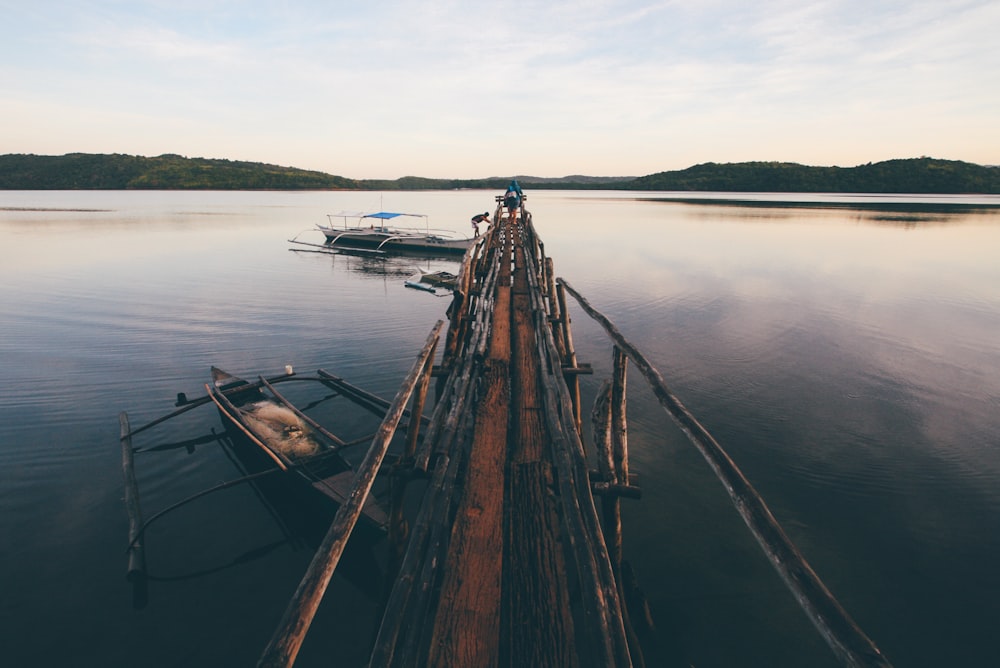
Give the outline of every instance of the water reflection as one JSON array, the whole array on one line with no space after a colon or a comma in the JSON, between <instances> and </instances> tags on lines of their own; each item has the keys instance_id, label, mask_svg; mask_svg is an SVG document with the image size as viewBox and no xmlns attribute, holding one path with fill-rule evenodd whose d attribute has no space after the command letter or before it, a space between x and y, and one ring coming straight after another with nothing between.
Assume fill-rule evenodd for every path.
<instances>
[{"instance_id":1,"label":"water reflection","mask_svg":"<svg viewBox=\"0 0 1000 668\"><path fill-rule=\"evenodd\" d=\"M995 197L929 198L860 198L848 208L842 197L826 196L835 206L788 206L789 196L741 195L764 203L683 203L656 193L528 192L528 206L556 270L593 302L656 364L674 391L733 456L836 596L897 665L990 665L997 604L1000 512L1000 338L1000 228ZM371 208L372 193L79 193L5 193L0 218L0 311L5 382L0 389L0 461L11 474L0 481L3 584L9 659L18 664L90 663L107 665L252 664L309 560L308 550L294 551L250 489L237 489L153 528L153 572L160 578L214 571L191 580L151 583L151 604L138 616L129 608L122 553L125 537L116 411L157 416L178 392L200 387L211 363L237 369L328 368L384 396L392 396L446 300L427 299L402 284L417 271L456 270L455 262L289 253L287 239L333 210ZM830 665L829 653L762 560L714 478L648 393L630 382L630 448L645 497L626 506L626 553L651 604L666 665ZM220 422L207 412L153 440L143 471L144 507L154 509L235 475L232 461L199 440ZM331 605L322 624L343 632L310 638L313 661L363 665L364 653L351 640L371 633L363 614ZM489 207L494 193L472 192L394 193L391 208L425 211L445 226ZM571 306L578 357L594 365L595 376L582 378L588 403L609 371L611 351L603 334ZM334 583L333 599L368 605L350 583Z\"/></svg>"}]
</instances>

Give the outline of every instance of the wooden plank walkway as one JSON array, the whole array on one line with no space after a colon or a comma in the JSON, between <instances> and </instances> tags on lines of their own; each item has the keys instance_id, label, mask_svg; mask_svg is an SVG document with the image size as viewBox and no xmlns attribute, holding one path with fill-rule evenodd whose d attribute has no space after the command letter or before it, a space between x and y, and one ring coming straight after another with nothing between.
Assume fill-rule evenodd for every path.
<instances>
[{"instance_id":1,"label":"wooden plank walkway","mask_svg":"<svg viewBox=\"0 0 1000 668\"><path fill-rule=\"evenodd\" d=\"M617 587L595 507L568 378L574 381L579 369L564 369L565 359L553 333L569 323L553 319L547 307L555 298L543 290L545 262L526 211L512 218L499 209L481 246L470 253L460 276L444 360L448 374L414 465L426 468L431 481L408 542L373 651L371 666L587 666L632 665Z\"/></svg>"}]
</instances>

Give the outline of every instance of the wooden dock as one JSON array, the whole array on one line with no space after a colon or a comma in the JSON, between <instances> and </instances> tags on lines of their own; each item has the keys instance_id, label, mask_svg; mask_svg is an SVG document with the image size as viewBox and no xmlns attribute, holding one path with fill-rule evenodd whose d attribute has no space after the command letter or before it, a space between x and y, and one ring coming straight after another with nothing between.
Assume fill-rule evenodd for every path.
<instances>
[{"instance_id":1,"label":"wooden dock","mask_svg":"<svg viewBox=\"0 0 1000 668\"><path fill-rule=\"evenodd\" d=\"M541 250L525 211L518 219L499 215L462 273L444 356L447 374L431 425L413 462L420 470L433 464L433 480L410 539L372 655L372 665L488 666L493 665L631 665L618 588L594 503L579 429L579 406L573 402L577 368L567 351L568 320L551 317L553 310Z\"/></svg>"},{"instance_id":2,"label":"wooden dock","mask_svg":"<svg viewBox=\"0 0 1000 668\"><path fill-rule=\"evenodd\" d=\"M633 624L649 619L623 562L620 499L642 496L629 475L626 412L626 375L630 360L651 386L660 403L705 458L767 556L838 659L846 666L889 666L888 661L839 605L774 519L766 505L726 453L668 389L659 374L616 328L565 281L556 278L524 205L509 213L499 201L490 228L464 256L447 319L436 323L393 402L382 401L320 370L318 381L333 384L386 416L357 472L348 500L341 506L257 665L292 666L378 474L389 475L390 584L370 655L369 666L644 666ZM578 378L591 369L577 361L566 302L568 292L604 327L613 342L613 370L590 411L592 442L584 446ZM128 496L130 519L130 574L138 570L141 554L137 490ZM123 413L122 438L126 487L134 490L130 436L162 420L130 432ZM403 415L409 415L402 452L386 455Z\"/></svg>"},{"instance_id":3,"label":"wooden dock","mask_svg":"<svg viewBox=\"0 0 1000 668\"><path fill-rule=\"evenodd\" d=\"M396 572L371 655L371 666L628 666L642 663L638 646L631 642L618 574L620 567L620 524L611 528L616 559L610 554L593 490L599 490L614 508L619 494L638 496L638 490L605 466L603 477L588 469L581 432L578 375L591 369L576 364L564 291L556 288L551 266L523 206L512 215L498 205L489 230L466 255L455 291L435 387L430 391L433 353L419 361L396 403L402 405L412 398L419 414L430 392L435 395L432 417L418 439L414 431L395 467L389 543L397 548ZM334 547L342 532L335 522L259 665L291 665L342 547ZM409 478L427 477L418 514L407 527L401 509ZM434 333L424 348L433 351L438 338ZM602 461L615 462L610 450Z\"/></svg>"}]
</instances>

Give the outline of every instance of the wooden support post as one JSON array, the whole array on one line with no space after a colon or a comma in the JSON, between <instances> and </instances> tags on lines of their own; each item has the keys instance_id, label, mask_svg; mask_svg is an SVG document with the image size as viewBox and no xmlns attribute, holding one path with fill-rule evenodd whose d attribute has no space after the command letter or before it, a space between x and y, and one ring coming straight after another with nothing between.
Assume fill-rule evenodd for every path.
<instances>
[{"instance_id":1,"label":"wooden support post","mask_svg":"<svg viewBox=\"0 0 1000 668\"><path fill-rule=\"evenodd\" d=\"M556 288L554 277L553 263L551 258L546 258L547 290L549 320L552 330L555 343L561 360L565 361L567 356L566 349L566 345L562 330L562 313Z\"/></svg>"},{"instance_id":2,"label":"wooden support post","mask_svg":"<svg viewBox=\"0 0 1000 668\"><path fill-rule=\"evenodd\" d=\"M591 415L593 433L600 480L606 482L616 481L611 441L611 398L612 390L610 381L604 381L596 396Z\"/></svg>"},{"instance_id":3,"label":"wooden support post","mask_svg":"<svg viewBox=\"0 0 1000 668\"><path fill-rule=\"evenodd\" d=\"M614 458L615 481L620 485L629 485L629 474L626 409L626 378L628 362L628 358L619 347L615 345L613 353L612 391L610 401L612 446Z\"/></svg>"},{"instance_id":4,"label":"wooden support post","mask_svg":"<svg viewBox=\"0 0 1000 668\"><path fill-rule=\"evenodd\" d=\"M438 320L384 419L368 452L358 469L350 495L345 503L341 505L329 529L289 604L279 626L258 662L258 666L275 667L292 666L354 527L358 520L405 407L436 343L444 322Z\"/></svg>"},{"instance_id":5,"label":"wooden support post","mask_svg":"<svg viewBox=\"0 0 1000 668\"><path fill-rule=\"evenodd\" d=\"M570 326L571 322L566 303L565 291L560 283L557 287L558 298L561 314L562 331L566 349L566 356L563 361L568 366L573 368L577 367L577 360ZM579 378L575 374L565 379L569 387L578 433L582 428L582 413Z\"/></svg>"},{"instance_id":6,"label":"wooden support post","mask_svg":"<svg viewBox=\"0 0 1000 668\"><path fill-rule=\"evenodd\" d=\"M631 611L626 603L631 597L627 595L623 574L624 555L623 542L623 529L621 511L621 496L637 498L642 491L630 485L628 453L626 407L626 383L628 358L618 346L614 346L612 380L606 390L606 399L609 405L605 412L610 420L607 430L610 440L609 447L613 474L607 487L595 486L597 494L608 494L602 498L605 524L605 537L622 605L623 616L629 642L630 652L636 667L644 665L643 653L631 621Z\"/></svg>"},{"instance_id":7,"label":"wooden support post","mask_svg":"<svg viewBox=\"0 0 1000 668\"><path fill-rule=\"evenodd\" d=\"M403 503L409 477L398 475L390 479L390 503L388 533L389 544L392 552L388 573L394 578L396 574L404 552L408 531L403 514ZM407 429L407 438L401 460L405 466L412 466L420 430L421 421L418 416L422 416L430 381L437 341L436 340L422 371L415 392L411 413L414 417L410 419Z\"/></svg>"},{"instance_id":8,"label":"wooden support post","mask_svg":"<svg viewBox=\"0 0 1000 668\"><path fill-rule=\"evenodd\" d=\"M120 412L120 423L122 460L125 494L125 504L129 522L129 542L127 576L130 581L143 577L145 573L145 559L143 542L139 535L143 523L140 508L138 487L135 473L133 453L128 417L125 412Z\"/></svg>"},{"instance_id":9,"label":"wooden support post","mask_svg":"<svg viewBox=\"0 0 1000 668\"><path fill-rule=\"evenodd\" d=\"M451 368L454 358L458 353L466 310L467 303L474 280L479 257L480 250L483 246L483 242L477 242L465 253L453 293L453 300L447 311L450 322L446 338L442 366L447 369Z\"/></svg>"},{"instance_id":10,"label":"wooden support post","mask_svg":"<svg viewBox=\"0 0 1000 668\"><path fill-rule=\"evenodd\" d=\"M603 327L612 339L632 360L649 383L660 403L706 460L726 490L745 523L806 614L843 664L849 666L884 667L892 665L836 600L780 526L762 498L727 453L668 388L661 375L603 314L598 311L563 279L559 278L556 282L571 293L583 309Z\"/></svg>"}]
</instances>

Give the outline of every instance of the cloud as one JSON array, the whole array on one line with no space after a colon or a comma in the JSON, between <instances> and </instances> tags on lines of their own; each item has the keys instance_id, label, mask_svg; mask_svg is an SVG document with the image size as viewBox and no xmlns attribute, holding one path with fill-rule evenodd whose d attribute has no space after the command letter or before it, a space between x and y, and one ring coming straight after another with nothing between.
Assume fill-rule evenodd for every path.
<instances>
[{"instance_id":1,"label":"cloud","mask_svg":"<svg viewBox=\"0 0 1000 668\"><path fill-rule=\"evenodd\" d=\"M806 4L777 0L748 4L728 0L645 2L614 0L491 3L444 0L355 3L245 3L207 0L197 3L42 3L44 10L13 5L0 35L0 92L20 105L18 146L42 148L105 142L118 147L178 144L203 148L179 152L293 164L358 176L410 173L447 176L529 171L551 173L645 173L710 160L789 159L828 165L927 154L999 163L997 133L987 122L1000 106L1000 50L993 48L992 28L1000 23L1000 5L990 2L929 3L830 1ZM392 150L396 162L388 168L370 161L373 146ZM78 117L62 126L32 124L31 117L51 118L57 111ZM128 123L101 122L102 117L133 119ZM485 153L500 164L480 166ZM962 127L977 127L976 141Z\"/></svg>"}]
</instances>

